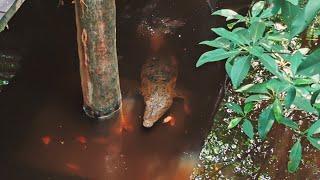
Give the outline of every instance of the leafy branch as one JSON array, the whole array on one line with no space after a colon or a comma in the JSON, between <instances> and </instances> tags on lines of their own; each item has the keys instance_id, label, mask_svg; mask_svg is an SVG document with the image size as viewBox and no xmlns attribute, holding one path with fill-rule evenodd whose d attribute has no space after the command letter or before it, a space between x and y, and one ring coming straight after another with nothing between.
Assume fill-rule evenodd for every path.
<instances>
[{"instance_id":1,"label":"leafy branch","mask_svg":"<svg viewBox=\"0 0 320 180\"><path fill-rule=\"evenodd\" d=\"M207 63L225 60L225 68L227 73L230 78L234 91L238 93L245 100L239 104L231 102L226 104L227 108L235 112L235 116L228 125L228 130L241 125L242 130L250 139L254 139L254 132L257 127L259 138L264 139L266 138L274 123L279 123L291 129L296 135L297 139L290 151L289 157L288 168L288 172L295 172L299 167L302 156L303 149L300 142L302 138L306 138L314 147L320 150L320 140L317 136L320 132L320 120L316 121L319 117L320 109L320 61L318 58L320 55L320 48L312 50L310 53L308 48L300 46L298 42L301 38L303 33L315 19L320 9L320 3L316 0L308 0L303 7L298 0L267 0L254 3L246 16L241 15L234 11L229 9L221 9L211 14L225 17L228 24L228 29L220 27L211 29L218 37L215 39L201 42L200 44L209 46L215 49L201 55L196 65L198 67L202 66ZM298 110L307 116L311 116L314 122L309 122L312 124L307 130L302 131L299 126L296 119L290 119L291 115L287 116L285 112L293 112ZM267 73L267 76L263 77L261 82L257 82L247 83L254 80L248 74L252 74L258 63L258 68ZM252 117L248 114L255 111L259 111L258 117ZM254 106L263 104L266 106L262 109L255 109ZM258 121L258 127L253 126L252 121Z\"/></svg>"}]
</instances>

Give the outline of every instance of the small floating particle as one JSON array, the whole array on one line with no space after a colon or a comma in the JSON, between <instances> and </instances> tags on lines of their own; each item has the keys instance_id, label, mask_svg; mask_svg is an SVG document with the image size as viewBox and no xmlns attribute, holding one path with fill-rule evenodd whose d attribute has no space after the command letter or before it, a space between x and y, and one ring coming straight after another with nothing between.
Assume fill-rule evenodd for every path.
<instances>
[{"instance_id":1,"label":"small floating particle","mask_svg":"<svg viewBox=\"0 0 320 180\"><path fill-rule=\"evenodd\" d=\"M86 144L87 142L87 138L83 136L78 136L77 138L76 136L76 141L77 141L82 144Z\"/></svg>"},{"instance_id":2,"label":"small floating particle","mask_svg":"<svg viewBox=\"0 0 320 180\"><path fill-rule=\"evenodd\" d=\"M96 137L98 138L94 138L92 141L97 144L103 145L108 143L108 139L105 137Z\"/></svg>"},{"instance_id":3,"label":"small floating particle","mask_svg":"<svg viewBox=\"0 0 320 180\"><path fill-rule=\"evenodd\" d=\"M174 126L175 124L175 119L171 116L167 116L163 121L163 123L169 123L170 126Z\"/></svg>"},{"instance_id":4,"label":"small floating particle","mask_svg":"<svg viewBox=\"0 0 320 180\"><path fill-rule=\"evenodd\" d=\"M66 166L67 168L73 171L78 171L80 169L78 165L73 163L67 163Z\"/></svg>"},{"instance_id":5,"label":"small floating particle","mask_svg":"<svg viewBox=\"0 0 320 180\"><path fill-rule=\"evenodd\" d=\"M183 108L185 113L188 115L189 115L193 112L192 111L189 104L185 103L184 104Z\"/></svg>"},{"instance_id":6,"label":"small floating particle","mask_svg":"<svg viewBox=\"0 0 320 180\"><path fill-rule=\"evenodd\" d=\"M51 137L49 136L44 136L40 139L42 139L43 144L47 145L50 144L51 140Z\"/></svg>"}]
</instances>

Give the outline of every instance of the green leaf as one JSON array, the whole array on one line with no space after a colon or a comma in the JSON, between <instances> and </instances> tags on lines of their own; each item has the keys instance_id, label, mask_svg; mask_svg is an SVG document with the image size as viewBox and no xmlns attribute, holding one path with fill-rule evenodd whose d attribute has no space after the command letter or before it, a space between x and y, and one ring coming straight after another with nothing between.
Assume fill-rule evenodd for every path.
<instances>
[{"instance_id":1,"label":"green leaf","mask_svg":"<svg viewBox=\"0 0 320 180\"><path fill-rule=\"evenodd\" d=\"M258 41L258 40L262 38L265 31L266 27L265 23L261 22L254 22L254 23L250 25L249 30L250 37L254 43Z\"/></svg>"},{"instance_id":2,"label":"green leaf","mask_svg":"<svg viewBox=\"0 0 320 180\"><path fill-rule=\"evenodd\" d=\"M266 82L266 87L271 90L279 94L280 93L284 92L285 91L290 87L291 87L291 83L290 85L289 82L285 81L281 81L277 79L270 79L270 80Z\"/></svg>"},{"instance_id":3,"label":"green leaf","mask_svg":"<svg viewBox=\"0 0 320 180\"><path fill-rule=\"evenodd\" d=\"M290 119L285 117L285 119L284 117L280 123L286 126L296 130L299 130L299 125L297 123Z\"/></svg>"},{"instance_id":4,"label":"green leaf","mask_svg":"<svg viewBox=\"0 0 320 180\"><path fill-rule=\"evenodd\" d=\"M260 18L262 19L269 18L275 15L277 12L275 12L274 13L273 8L268 8L264 10L259 17Z\"/></svg>"},{"instance_id":5,"label":"green leaf","mask_svg":"<svg viewBox=\"0 0 320 180\"><path fill-rule=\"evenodd\" d=\"M231 129L237 126L242 119L241 117L237 117L237 118L232 119L229 124L228 127L228 129Z\"/></svg>"},{"instance_id":6,"label":"green leaf","mask_svg":"<svg viewBox=\"0 0 320 180\"><path fill-rule=\"evenodd\" d=\"M310 143L316 148L319 150L320 150L320 138L315 138L308 136L307 138Z\"/></svg>"},{"instance_id":7,"label":"green leaf","mask_svg":"<svg viewBox=\"0 0 320 180\"><path fill-rule=\"evenodd\" d=\"M219 37L214 40L206 41L199 42L201 43L198 44L205 45L216 48L229 49L231 46L231 42L225 38Z\"/></svg>"},{"instance_id":8,"label":"green leaf","mask_svg":"<svg viewBox=\"0 0 320 180\"><path fill-rule=\"evenodd\" d=\"M234 29L232 32L238 35L239 39L239 41L245 44L249 45L251 42L250 33L249 35L249 30L244 28L237 28L239 29Z\"/></svg>"},{"instance_id":9,"label":"green leaf","mask_svg":"<svg viewBox=\"0 0 320 180\"><path fill-rule=\"evenodd\" d=\"M267 37L268 40L281 42L288 41L288 34L285 32L280 32L282 33L278 33L268 34ZM277 45L272 45L272 49L276 49ZM276 52L278 52L277 50Z\"/></svg>"},{"instance_id":10,"label":"green leaf","mask_svg":"<svg viewBox=\"0 0 320 180\"><path fill-rule=\"evenodd\" d=\"M285 25L291 26L292 22L297 15L298 12L301 11L300 7L291 3L287 1L281 1L281 12L282 12L281 14L283 18L285 23L287 24Z\"/></svg>"},{"instance_id":11,"label":"green leaf","mask_svg":"<svg viewBox=\"0 0 320 180\"><path fill-rule=\"evenodd\" d=\"M237 58L236 58L233 66L231 70L231 78L230 76L233 85L235 89L237 89L245 78L246 78L247 75L251 66L251 57L249 56L242 56Z\"/></svg>"},{"instance_id":12,"label":"green leaf","mask_svg":"<svg viewBox=\"0 0 320 180\"><path fill-rule=\"evenodd\" d=\"M265 139L268 133L271 129L274 123L275 119L272 109L272 107L268 106L267 108L263 110L259 117L258 122L258 132L261 139Z\"/></svg>"},{"instance_id":13,"label":"green leaf","mask_svg":"<svg viewBox=\"0 0 320 180\"><path fill-rule=\"evenodd\" d=\"M262 54L259 58L260 58L260 61L268 71L280 78L281 77L282 77L278 70L278 67L275 59L270 56L271 55L266 54Z\"/></svg>"},{"instance_id":14,"label":"green leaf","mask_svg":"<svg viewBox=\"0 0 320 180\"><path fill-rule=\"evenodd\" d=\"M240 115L244 115L244 114L241 107L239 107L241 106L235 103L229 102L231 103L228 103L226 104L227 108L231 109L232 110L238 114Z\"/></svg>"},{"instance_id":15,"label":"green leaf","mask_svg":"<svg viewBox=\"0 0 320 180\"><path fill-rule=\"evenodd\" d=\"M297 92L297 94L293 104L297 106L298 108L310 113L316 114L316 108L315 110L311 104L309 99L307 99L301 95L301 94Z\"/></svg>"},{"instance_id":16,"label":"green leaf","mask_svg":"<svg viewBox=\"0 0 320 180\"><path fill-rule=\"evenodd\" d=\"M302 157L302 148L300 140L298 140L292 147L290 151L289 158L288 167L288 171L291 173L293 173L297 171L301 161Z\"/></svg>"},{"instance_id":17,"label":"green leaf","mask_svg":"<svg viewBox=\"0 0 320 180\"><path fill-rule=\"evenodd\" d=\"M234 57L229 57L226 62L225 65L225 69L229 77L231 77L231 72L233 65L232 61L234 60Z\"/></svg>"},{"instance_id":18,"label":"green leaf","mask_svg":"<svg viewBox=\"0 0 320 180\"><path fill-rule=\"evenodd\" d=\"M293 80L294 85L297 86L301 86L310 85L314 83L314 80L313 79L305 78L301 78Z\"/></svg>"},{"instance_id":19,"label":"green leaf","mask_svg":"<svg viewBox=\"0 0 320 180\"><path fill-rule=\"evenodd\" d=\"M245 119L243 124L242 125L242 129L247 136L251 139L253 139L254 133L252 124L249 120Z\"/></svg>"},{"instance_id":20,"label":"green leaf","mask_svg":"<svg viewBox=\"0 0 320 180\"><path fill-rule=\"evenodd\" d=\"M311 105L315 104L316 101L318 96L319 96L320 92L320 89L316 91L312 94L311 99L310 103L311 101Z\"/></svg>"},{"instance_id":21,"label":"green leaf","mask_svg":"<svg viewBox=\"0 0 320 180\"><path fill-rule=\"evenodd\" d=\"M320 74L320 59L319 61L320 53L320 48L319 48L313 52L302 62L298 68L297 73L298 74L306 76L311 76L315 75Z\"/></svg>"},{"instance_id":22,"label":"green leaf","mask_svg":"<svg viewBox=\"0 0 320 180\"><path fill-rule=\"evenodd\" d=\"M312 136L312 135L320 133L320 120L318 120L312 124L310 128L308 128L307 133L308 136Z\"/></svg>"},{"instance_id":23,"label":"green leaf","mask_svg":"<svg viewBox=\"0 0 320 180\"><path fill-rule=\"evenodd\" d=\"M246 97L245 103L254 102L259 102L264 100L268 100L271 99L269 96L260 94L255 94L257 95L252 95L247 98Z\"/></svg>"},{"instance_id":24,"label":"green leaf","mask_svg":"<svg viewBox=\"0 0 320 180\"><path fill-rule=\"evenodd\" d=\"M254 104L252 102L248 102L250 103L245 104L244 109L244 111L245 115L246 115L252 111L254 107Z\"/></svg>"},{"instance_id":25,"label":"green leaf","mask_svg":"<svg viewBox=\"0 0 320 180\"><path fill-rule=\"evenodd\" d=\"M251 13L253 17L255 17L259 15L264 8L265 4L265 1L259 1L253 5Z\"/></svg>"},{"instance_id":26,"label":"green leaf","mask_svg":"<svg viewBox=\"0 0 320 180\"><path fill-rule=\"evenodd\" d=\"M276 61L272 57L267 54L262 52L261 49L255 46L248 48L250 54L251 54L259 58L259 60L268 71L275 75L279 77L281 77L281 75L278 70L278 67Z\"/></svg>"},{"instance_id":27,"label":"green leaf","mask_svg":"<svg viewBox=\"0 0 320 180\"><path fill-rule=\"evenodd\" d=\"M283 109L281 104L279 100L277 99L276 99L273 104L273 108L274 116L277 121L277 122L281 122L283 118L282 111Z\"/></svg>"},{"instance_id":28,"label":"green leaf","mask_svg":"<svg viewBox=\"0 0 320 180\"><path fill-rule=\"evenodd\" d=\"M244 17L236 12L232 10L228 9L220 9L222 10L218 10L212 13L212 15L217 15L222 16L228 18L226 19L227 21L235 19L241 20L239 19L244 19Z\"/></svg>"},{"instance_id":29,"label":"green leaf","mask_svg":"<svg viewBox=\"0 0 320 180\"><path fill-rule=\"evenodd\" d=\"M244 92L248 90L249 89L255 85L253 84L248 84L246 85L245 85L241 87L240 88L235 90L235 92Z\"/></svg>"},{"instance_id":30,"label":"green leaf","mask_svg":"<svg viewBox=\"0 0 320 180\"><path fill-rule=\"evenodd\" d=\"M234 43L237 44L243 45L244 44L243 40L242 42L240 38L235 32L231 32L223 28L212 28L211 30L214 32L218 35L229 40Z\"/></svg>"},{"instance_id":31,"label":"green leaf","mask_svg":"<svg viewBox=\"0 0 320 180\"><path fill-rule=\"evenodd\" d=\"M293 37L299 34L304 31L313 20L318 13L320 9L320 5L319 0L309 0L306 5L302 11L296 12L297 14L293 20L291 24L290 30L291 37Z\"/></svg>"},{"instance_id":32,"label":"green leaf","mask_svg":"<svg viewBox=\"0 0 320 180\"><path fill-rule=\"evenodd\" d=\"M285 0L293 4L293 5L297 5L295 6L299 5L299 0Z\"/></svg>"},{"instance_id":33,"label":"green leaf","mask_svg":"<svg viewBox=\"0 0 320 180\"><path fill-rule=\"evenodd\" d=\"M266 94L268 94L267 83L261 83L259 84L255 84L250 87L246 90L246 92L251 93Z\"/></svg>"},{"instance_id":34,"label":"green leaf","mask_svg":"<svg viewBox=\"0 0 320 180\"><path fill-rule=\"evenodd\" d=\"M317 103L313 104L313 106L317 111L319 116L320 114L320 103Z\"/></svg>"},{"instance_id":35,"label":"green leaf","mask_svg":"<svg viewBox=\"0 0 320 180\"><path fill-rule=\"evenodd\" d=\"M291 62L290 68L293 75L294 77L296 73L298 69L298 68L302 62L303 56L301 53L302 52L297 51L297 52L293 54L290 58L290 64Z\"/></svg>"},{"instance_id":36,"label":"green leaf","mask_svg":"<svg viewBox=\"0 0 320 180\"><path fill-rule=\"evenodd\" d=\"M290 107L294 101L296 96L296 88L294 87L292 87L288 89L285 99L284 104L285 102L285 107L287 108L291 108Z\"/></svg>"},{"instance_id":37,"label":"green leaf","mask_svg":"<svg viewBox=\"0 0 320 180\"><path fill-rule=\"evenodd\" d=\"M223 49L215 49L217 50L210 51L205 53L201 55L196 65L196 67L198 67L204 64L209 62L213 62L223 60L232 56L238 55L237 54L241 51L237 50L226 51Z\"/></svg>"},{"instance_id":38,"label":"green leaf","mask_svg":"<svg viewBox=\"0 0 320 180\"><path fill-rule=\"evenodd\" d=\"M283 0L269 0L269 3L273 4L272 5L272 14L277 14L279 11L281 7L281 1Z\"/></svg>"}]
</instances>

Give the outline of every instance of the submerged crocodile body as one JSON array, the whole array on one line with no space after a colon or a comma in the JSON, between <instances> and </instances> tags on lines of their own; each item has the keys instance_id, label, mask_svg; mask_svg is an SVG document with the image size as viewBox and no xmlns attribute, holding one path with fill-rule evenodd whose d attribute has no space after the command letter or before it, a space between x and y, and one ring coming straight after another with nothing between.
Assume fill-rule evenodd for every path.
<instances>
[{"instance_id":1,"label":"submerged crocodile body","mask_svg":"<svg viewBox=\"0 0 320 180\"><path fill-rule=\"evenodd\" d=\"M146 105L143 120L143 126L149 128L153 126L155 122L159 120L169 109L172 105L174 97L176 97L176 84L178 73L177 61L176 61L174 56L169 56L165 57L160 55L148 59L145 63L142 68L141 77L141 92L143 96Z\"/></svg>"}]
</instances>

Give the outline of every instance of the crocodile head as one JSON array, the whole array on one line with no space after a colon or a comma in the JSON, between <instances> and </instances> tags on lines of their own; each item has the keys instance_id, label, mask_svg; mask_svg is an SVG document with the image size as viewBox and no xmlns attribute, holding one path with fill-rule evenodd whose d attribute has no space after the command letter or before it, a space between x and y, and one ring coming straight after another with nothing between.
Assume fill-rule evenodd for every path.
<instances>
[{"instance_id":1,"label":"crocodile head","mask_svg":"<svg viewBox=\"0 0 320 180\"><path fill-rule=\"evenodd\" d=\"M147 128L149 128L153 126L155 122L159 120L168 110L171 106L173 102L173 98L169 96L167 96L159 95L158 93L154 93L147 101L146 99L146 106L143 119L143 126Z\"/></svg>"}]
</instances>

